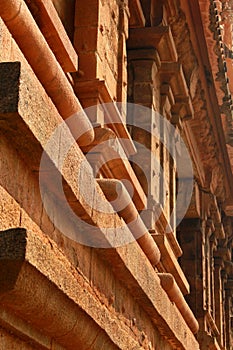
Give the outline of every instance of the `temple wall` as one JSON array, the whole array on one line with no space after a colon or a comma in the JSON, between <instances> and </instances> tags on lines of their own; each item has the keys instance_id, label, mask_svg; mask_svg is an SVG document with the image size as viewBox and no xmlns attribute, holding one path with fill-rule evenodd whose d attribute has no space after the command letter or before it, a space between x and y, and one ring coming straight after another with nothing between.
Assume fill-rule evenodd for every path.
<instances>
[{"instance_id":1,"label":"temple wall","mask_svg":"<svg viewBox=\"0 0 233 350\"><path fill-rule=\"evenodd\" d=\"M146 350L201 350L212 349L232 350L233 289L232 236L233 221L232 136L231 74L222 68L231 66L231 57L225 57L220 34L224 29L223 42L229 46L227 32L229 7L225 2L173 0L166 1L70 0L3 0L0 9L0 306L0 349L11 349ZM179 134L187 148L186 158L179 159L181 143ZM114 102L130 102L134 107L119 106ZM222 14L226 23L218 28ZM182 213L182 203L188 206ZM194 169L191 175L189 161Z\"/></svg>"}]
</instances>

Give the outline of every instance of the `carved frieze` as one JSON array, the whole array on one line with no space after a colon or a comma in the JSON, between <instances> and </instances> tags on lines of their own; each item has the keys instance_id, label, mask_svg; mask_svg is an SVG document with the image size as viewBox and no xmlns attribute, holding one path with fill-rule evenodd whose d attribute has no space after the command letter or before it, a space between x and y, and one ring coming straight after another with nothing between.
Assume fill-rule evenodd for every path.
<instances>
[{"instance_id":1,"label":"carved frieze","mask_svg":"<svg viewBox=\"0 0 233 350\"><path fill-rule=\"evenodd\" d=\"M193 41L193 34L191 34L187 24L188 20L181 11L178 16L173 18L169 24L170 25L180 62L182 65L185 79L188 86L194 112L194 118L187 122L190 134L185 136L189 145L195 149L196 162L201 163L204 170L204 181L202 182L200 172L196 174L198 180L204 188L209 189L223 202L226 197L226 178L222 160L223 156L219 147L218 138L219 129L215 123L216 118L220 118L220 114L219 110L213 110L213 108L209 103L209 87L213 86L212 75L206 66L200 66L200 58ZM205 21L209 21L208 17ZM198 165L197 169L201 167ZM213 118L213 112L215 115Z\"/></svg>"}]
</instances>

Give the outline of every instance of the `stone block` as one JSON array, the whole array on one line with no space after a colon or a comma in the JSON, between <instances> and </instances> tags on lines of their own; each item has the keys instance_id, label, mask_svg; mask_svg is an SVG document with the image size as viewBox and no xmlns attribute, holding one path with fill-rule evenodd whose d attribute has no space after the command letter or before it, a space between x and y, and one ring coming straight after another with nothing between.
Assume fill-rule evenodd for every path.
<instances>
[{"instance_id":1,"label":"stone block","mask_svg":"<svg viewBox=\"0 0 233 350\"><path fill-rule=\"evenodd\" d=\"M99 14L99 6L100 0L88 0L84 2L81 0L77 0L79 1L76 1L76 9L75 23L75 27L89 26L92 25L93 27L98 26Z\"/></svg>"},{"instance_id":2,"label":"stone block","mask_svg":"<svg viewBox=\"0 0 233 350\"><path fill-rule=\"evenodd\" d=\"M95 52L97 47L98 31L98 27L95 27L86 26L82 27L79 27L74 36L74 44L76 48L79 53L82 52L86 53L90 51ZM83 66L82 69L83 71Z\"/></svg>"},{"instance_id":3,"label":"stone block","mask_svg":"<svg viewBox=\"0 0 233 350\"><path fill-rule=\"evenodd\" d=\"M79 55L79 67L83 74L80 80L89 80L96 79L97 76L98 78L97 69L97 62L99 59L99 58L96 52L81 52Z\"/></svg>"},{"instance_id":4,"label":"stone block","mask_svg":"<svg viewBox=\"0 0 233 350\"><path fill-rule=\"evenodd\" d=\"M161 61L177 61L178 57L173 37L171 30L168 26L159 26L155 27L133 28L130 31L129 39L127 43L129 49L157 48Z\"/></svg>"},{"instance_id":5,"label":"stone block","mask_svg":"<svg viewBox=\"0 0 233 350\"><path fill-rule=\"evenodd\" d=\"M146 103L152 105L154 96L153 95L153 85L146 82L144 83L135 83L134 86L134 103L139 103L143 104Z\"/></svg>"},{"instance_id":6,"label":"stone block","mask_svg":"<svg viewBox=\"0 0 233 350\"><path fill-rule=\"evenodd\" d=\"M153 83L154 80L158 71L156 63L154 60L146 60L141 59L141 60L130 61L134 71L134 81L138 83L140 82L143 83Z\"/></svg>"}]
</instances>

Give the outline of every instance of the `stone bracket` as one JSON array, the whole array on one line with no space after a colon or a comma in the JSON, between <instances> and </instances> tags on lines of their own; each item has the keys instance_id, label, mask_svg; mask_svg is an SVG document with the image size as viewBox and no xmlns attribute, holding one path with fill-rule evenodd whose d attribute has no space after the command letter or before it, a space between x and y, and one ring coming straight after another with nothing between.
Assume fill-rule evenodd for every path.
<instances>
[{"instance_id":1,"label":"stone bracket","mask_svg":"<svg viewBox=\"0 0 233 350\"><path fill-rule=\"evenodd\" d=\"M167 26L161 26L157 27L153 27L135 28L130 29L129 38L127 42L127 49L136 49L157 48L161 61L177 61L178 59L174 41L172 35L170 28Z\"/></svg>"},{"instance_id":2,"label":"stone bracket","mask_svg":"<svg viewBox=\"0 0 233 350\"><path fill-rule=\"evenodd\" d=\"M147 203L147 199L145 194L132 168L130 163L127 158L123 148L121 146L120 142L113 131L107 128L95 128L95 137L94 141L90 146L83 148L83 152L87 152L87 158L93 168L98 167L96 175L102 174L104 177L114 179L126 179L130 182L133 187L134 191L133 197L132 199L135 205L138 210L142 210L146 208Z\"/></svg>"},{"instance_id":3,"label":"stone bracket","mask_svg":"<svg viewBox=\"0 0 233 350\"><path fill-rule=\"evenodd\" d=\"M105 81L97 79L89 81L77 81L75 84L75 90L82 104L83 108L87 108L96 105L98 109L98 104L104 104L103 108L102 106L104 116L102 124L104 124L115 132L115 134L120 138L128 140L124 145L124 149L127 155L131 155L137 152L136 150L121 114L117 107L113 102L107 87ZM97 119L93 121L99 123L98 116L97 114L95 117Z\"/></svg>"},{"instance_id":4,"label":"stone bracket","mask_svg":"<svg viewBox=\"0 0 233 350\"><path fill-rule=\"evenodd\" d=\"M161 81L165 84L170 85L174 98L174 105L172 105L172 114L179 115L183 119L187 120L193 118L194 112L189 94L188 88L186 82L181 64L176 62L162 62L159 73Z\"/></svg>"}]
</instances>

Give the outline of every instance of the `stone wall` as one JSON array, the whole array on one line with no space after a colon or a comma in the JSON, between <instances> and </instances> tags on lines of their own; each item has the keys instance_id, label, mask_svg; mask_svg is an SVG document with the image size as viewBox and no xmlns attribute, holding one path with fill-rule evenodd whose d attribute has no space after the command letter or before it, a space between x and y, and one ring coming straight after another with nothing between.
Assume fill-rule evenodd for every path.
<instances>
[{"instance_id":1,"label":"stone wall","mask_svg":"<svg viewBox=\"0 0 233 350\"><path fill-rule=\"evenodd\" d=\"M218 17L212 15L215 4L197 0L191 1L88 0L84 1L3 0L0 11L0 126L0 349L80 349L165 350L232 349L232 290L233 286L232 239L232 213L233 199L231 145L229 138L231 130L228 84L229 76L221 71L225 56L217 57L217 48L221 51L220 41L215 38ZM179 138L172 139L163 121L172 126L173 135L181 135L189 155L178 164L175 154L180 149ZM134 191L125 208L119 208L119 203L112 201L118 189L124 201L129 198L129 187ZM63 147L72 135L80 135L80 129L85 131L73 143L62 162ZM123 106L118 107L114 101L133 103L148 109L138 109L135 113ZM187 202L188 192L192 193L186 213L182 213L180 202ZM189 156L193 167L193 177L188 170ZM47 143L58 129L50 149ZM86 114L82 111L91 105L93 110ZM167 148L167 143L174 146L170 153ZM155 112L162 116L158 123ZM62 197L59 180L65 193ZM78 117L69 122L71 114ZM102 103L112 103L103 109ZM137 225L130 225L135 218ZM221 11L219 1L216 10Z\"/></svg>"}]
</instances>

